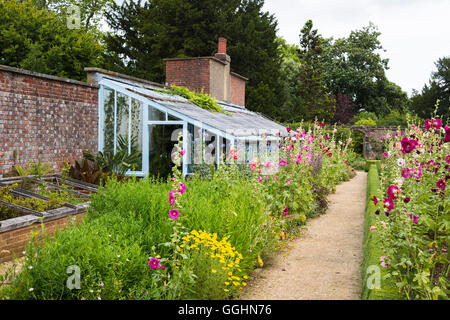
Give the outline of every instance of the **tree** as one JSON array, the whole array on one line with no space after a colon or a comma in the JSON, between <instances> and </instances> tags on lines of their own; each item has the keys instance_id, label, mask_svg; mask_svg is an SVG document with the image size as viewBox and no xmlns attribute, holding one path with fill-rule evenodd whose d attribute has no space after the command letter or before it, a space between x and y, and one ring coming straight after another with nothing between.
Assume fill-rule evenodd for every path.
<instances>
[{"instance_id":1,"label":"tree","mask_svg":"<svg viewBox=\"0 0 450 320\"><path fill-rule=\"evenodd\" d=\"M246 87L247 107L252 110L262 112L274 118L280 118L280 106L283 102L282 89L280 82L280 54L276 37L277 23L274 16L262 10L263 0L154 0L145 2L129 0L120 5L113 4L106 15L108 24L113 31L108 33L106 37L107 52L105 56L105 68L157 82L164 82L165 68L164 58L210 56L217 52L217 40L220 36L228 38L227 52L232 57L232 70L250 79Z\"/></svg>"},{"instance_id":2,"label":"tree","mask_svg":"<svg viewBox=\"0 0 450 320\"><path fill-rule=\"evenodd\" d=\"M313 30L313 23L309 19L301 30L300 37L300 43L299 56L301 64L298 72L299 85L297 89L297 96L301 97L303 106L307 113L305 114L296 113L292 114L293 120L297 121L302 119L307 120L313 120L316 118L330 122L333 118L335 110L335 101L331 99L323 82L324 78L324 73L321 58L323 51L322 38L317 32L317 30Z\"/></svg>"},{"instance_id":3,"label":"tree","mask_svg":"<svg viewBox=\"0 0 450 320\"><path fill-rule=\"evenodd\" d=\"M374 112L378 115L384 115L389 113L393 109L400 110L407 107L409 101L406 93L402 91L400 87L387 80L385 72L388 68L388 59L383 59L379 52L384 50L378 38L381 34L373 23L369 23L368 27L364 27L360 30L352 31L348 37L335 40L331 38L324 41L324 52L322 59L326 71L324 82L329 91L336 96L339 94L345 94L356 106L353 111L365 110L370 112Z\"/></svg>"},{"instance_id":4,"label":"tree","mask_svg":"<svg viewBox=\"0 0 450 320\"><path fill-rule=\"evenodd\" d=\"M432 72L429 84L425 84L420 94L416 90L413 94L411 101L411 109L419 116L424 119L431 118L435 110L435 105L438 99L439 103L437 111L437 115L445 120L446 119L450 119L450 56L438 59L435 63L437 70Z\"/></svg>"},{"instance_id":5,"label":"tree","mask_svg":"<svg viewBox=\"0 0 450 320\"><path fill-rule=\"evenodd\" d=\"M99 64L103 48L100 42L99 34L83 28L77 29L69 29L64 18L59 16L55 12L45 9L40 9L34 5L33 1L0 0L0 64L21 68L33 71L80 80L86 79L84 67Z\"/></svg>"}]
</instances>

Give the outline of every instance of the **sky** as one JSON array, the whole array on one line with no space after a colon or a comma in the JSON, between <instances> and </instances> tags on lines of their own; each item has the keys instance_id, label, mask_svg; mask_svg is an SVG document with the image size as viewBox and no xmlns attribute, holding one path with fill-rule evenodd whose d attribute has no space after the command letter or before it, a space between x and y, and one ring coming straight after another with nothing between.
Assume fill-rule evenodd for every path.
<instances>
[{"instance_id":1,"label":"sky","mask_svg":"<svg viewBox=\"0 0 450 320\"><path fill-rule=\"evenodd\" d=\"M376 25L381 33L379 37L382 46L386 51L380 53L382 57L389 59L389 68L386 72L388 80L397 84L410 96L413 89L420 91L428 81L432 72L436 70L434 63L441 57L450 56L450 0L265 0L264 10L274 14L278 22L278 35L284 38L289 44L299 44L299 36L300 30L308 19L312 20L314 28L325 38L331 37L336 38L347 37L352 30L358 30L372 22Z\"/></svg>"}]
</instances>

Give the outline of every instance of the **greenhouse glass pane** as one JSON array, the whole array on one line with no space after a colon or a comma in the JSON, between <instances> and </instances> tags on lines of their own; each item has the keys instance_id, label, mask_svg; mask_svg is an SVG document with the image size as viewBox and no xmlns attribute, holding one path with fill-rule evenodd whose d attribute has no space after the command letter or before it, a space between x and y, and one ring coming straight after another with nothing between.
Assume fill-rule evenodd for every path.
<instances>
[{"instance_id":1,"label":"greenhouse glass pane","mask_svg":"<svg viewBox=\"0 0 450 320\"><path fill-rule=\"evenodd\" d=\"M137 167L134 168L134 171L142 171L142 153L143 123L143 103L135 99L132 99L131 108L131 154L139 158Z\"/></svg>"},{"instance_id":2,"label":"greenhouse glass pane","mask_svg":"<svg viewBox=\"0 0 450 320\"><path fill-rule=\"evenodd\" d=\"M149 106L149 119L147 120L154 121L166 121L166 113L159 110L153 107Z\"/></svg>"},{"instance_id":3,"label":"greenhouse glass pane","mask_svg":"<svg viewBox=\"0 0 450 320\"><path fill-rule=\"evenodd\" d=\"M112 152L114 148L114 91L108 88L104 88L104 94L103 92L104 99L103 104L104 112L103 135L103 152Z\"/></svg>"},{"instance_id":4,"label":"greenhouse glass pane","mask_svg":"<svg viewBox=\"0 0 450 320\"><path fill-rule=\"evenodd\" d=\"M128 155L128 137L129 115L129 97L121 93L117 93L117 103L116 126L116 153L121 152L126 152Z\"/></svg>"}]
</instances>

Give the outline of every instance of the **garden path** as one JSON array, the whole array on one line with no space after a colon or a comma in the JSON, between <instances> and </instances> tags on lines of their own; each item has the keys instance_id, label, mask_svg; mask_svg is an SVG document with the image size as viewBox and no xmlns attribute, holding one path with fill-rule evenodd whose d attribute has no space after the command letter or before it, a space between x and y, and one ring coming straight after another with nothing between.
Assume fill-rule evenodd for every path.
<instances>
[{"instance_id":1,"label":"garden path","mask_svg":"<svg viewBox=\"0 0 450 320\"><path fill-rule=\"evenodd\" d=\"M365 209L367 172L358 172L354 178L336 187L336 192L328 196L329 207L325 214L310 220L301 232L300 236L290 242L291 250L284 254L279 255L267 261L263 269L256 269L252 275L251 280L240 296L241 300L359 300L361 293L361 279L360 266L362 262L364 213Z\"/></svg>"}]
</instances>

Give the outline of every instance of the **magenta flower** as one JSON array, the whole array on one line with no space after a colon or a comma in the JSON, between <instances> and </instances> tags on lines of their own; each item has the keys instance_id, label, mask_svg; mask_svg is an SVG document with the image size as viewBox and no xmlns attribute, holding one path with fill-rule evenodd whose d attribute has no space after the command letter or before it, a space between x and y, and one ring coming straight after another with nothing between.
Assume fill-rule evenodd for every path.
<instances>
[{"instance_id":1,"label":"magenta flower","mask_svg":"<svg viewBox=\"0 0 450 320\"><path fill-rule=\"evenodd\" d=\"M409 203L411 199L410 198L410 197L405 196L404 199L404 203Z\"/></svg>"},{"instance_id":2,"label":"magenta flower","mask_svg":"<svg viewBox=\"0 0 450 320\"><path fill-rule=\"evenodd\" d=\"M175 191L171 190L169 193L169 202L171 206L174 205L176 199L175 199L174 195Z\"/></svg>"},{"instance_id":3,"label":"magenta flower","mask_svg":"<svg viewBox=\"0 0 450 320\"><path fill-rule=\"evenodd\" d=\"M284 166L282 167L286 166L287 162L286 160L280 160L279 165L280 166Z\"/></svg>"},{"instance_id":4,"label":"magenta flower","mask_svg":"<svg viewBox=\"0 0 450 320\"><path fill-rule=\"evenodd\" d=\"M409 140L405 135L400 142L401 143L402 151L404 154L412 152L418 144L419 143L415 140Z\"/></svg>"},{"instance_id":5,"label":"magenta flower","mask_svg":"<svg viewBox=\"0 0 450 320\"><path fill-rule=\"evenodd\" d=\"M385 208L389 211L393 209L394 207L393 201L392 198L388 198L384 200L383 203L384 208Z\"/></svg>"},{"instance_id":6,"label":"magenta flower","mask_svg":"<svg viewBox=\"0 0 450 320\"><path fill-rule=\"evenodd\" d=\"M419 216L418 216L411 214L409 216L412 221L413 219L413 223L418 223Z\"/></svg>"},{"instance_id":7,"label":"magenta flower","mask_svg":"<svg viewBox=\"0 0 450 320\"><path fill-rule=\"evenodd\" d=\"M178 191L181 193L179 194L184 194L185 190L186 190L186 186L182 183L180 183L180 187Z\"/></svg>"},{"instance_id":8,"label":"magenta flower","mask_svg":"<svg viewBox=\"0 0 450 320\"><path fill-rule=\"evenodd\" d=\"M165 266L163 265L162 265L159 267L163 270L165 270Z\"/></svg>"},{"instance_id":9,"label":"magenta flower","mask_svg":"<svg viewBox=\"0 0 450 320\"><path fill-rule=\"evenodd\" d=\"M156 258L151 258L148 262L150 267L154 270L159 268L160 264L160 261Z\"/></svg>"},{"instance_id":10,"label":"magenta flower","mask_svg":"<svg viewBox=\"0 0 450 320\"><path fill-rule=\"evenodd\" d=\"M445 159L447 163L450 163L450 155L447 155Z\"/></svg>"},{"instance_id":11,"label":"magenta flower","mask_svg":"<svg viewBox=\"0 0 450 320\"><path fill-rule=\"evenodd\" d=\"M445 190L446 186L445 180L443 179L441 179L437 181L436 184L437 187L442 190Z\"/></svg>"},{"instance_id":12,"label":"magenta flower","mask_svg":"<svg viewBox=\"0 0 450 320\"><path fill-rule=\"evenodd\" d=\"M448 127L447 125L444 127L445 131L445 137L443 138L443 142L446 143L446 142L450 142L450 127Z\"/></svg>"},{"instance_id":13,"label":"magenta flower","mask_svg":"<svg viewBox=\"0 0 450 320\"><path fill-rule=\"evenodd\" d=\"M412 177L412 174L410 169L408 168L406 168L402 170L401 175L404 178L408 178Z\"/></svg>"},{"instance_id":14,"label":"magenta flower","mask_svg":"<svg viewBox=\"0 0 450 320\"><path fill-rule=\"evenodd\" d=\"M262 177L260 175L258 178L259 183L260 182L262 182Z\"/></svg>"},{"instance_id":15,"label":"magenta flower","mask_svg":"<svg viewBox=\"0 0 450 320\"><path fill-rule=\"evenodd\" d=\"M289 210L288 206L285 206L283 213L283 216L287 216L288 212L288 208Z\"/></svg>"},{"instance_id":16,"label":"magenta flower","mask_svg":"<svg viewBox=\"0 0 450 320\"><path fill-rule=\"evenodd\" d=\"M184 155L186 152L186 150L182 149L180 152L181 156L185 156Z\"/></svg>"},{"instance_id":17,"label":"magenta flower","mask_svg":"<svg viewBox=\"0 0 450 320\"><path fill-rule=\"evenodd\" d=\"M171 209L169 212L169 217L174 220L178 219L180 212L176 209Z\"/></svg>"},{"instance_id":18,"label":"magenta flower","mask_svg":"<svg viewBox=\"0 0 450 320\"><path fill-rule=\"evenodd\" d=\"M434 119L432 122L432 128L439 129L442 127L442 121L439 119Z\"/></svg>"},{"instance_id":19,"label":"magenta flower","mask_svg":"<svg viewBox=\"0 0 450 320\"><path fill-rule=\"evenodd\" d=\"M376 196L374 194L373 199L374 204L375 206L378 202L378 200Z\"/></svg>"},{"instance_id":20,"label":"magenta flower","mask_svg":"<svg viewBox=\"0 0 450 320\"><path fill-rule=\"evenodd\" d=\"M287 185L291 185L291 179L288 179L287 181Z\"/></svg>"},{"instance_id":21,"label":"magenta flower","mask_svg":"<svg viewBox=\"0 0 450 320\"><path fill-rule=\"evenodd\" d=\"M395 200L396 199L399 197L399 189L398 187L394 185L390 185L388 188L387 193L389 197L390 198Z\"/></svg>"},{"instance_id":22,"label":"magenta flower","mask_svg":"<svg viewBox=\"0 0 450 320\"><path fill-rule=\"evenodd\" d=\"M430 130L431 128L431 121L430 119L426 119L424 123L424 126L426 130Z\"/></svg>"}]
</instances>

